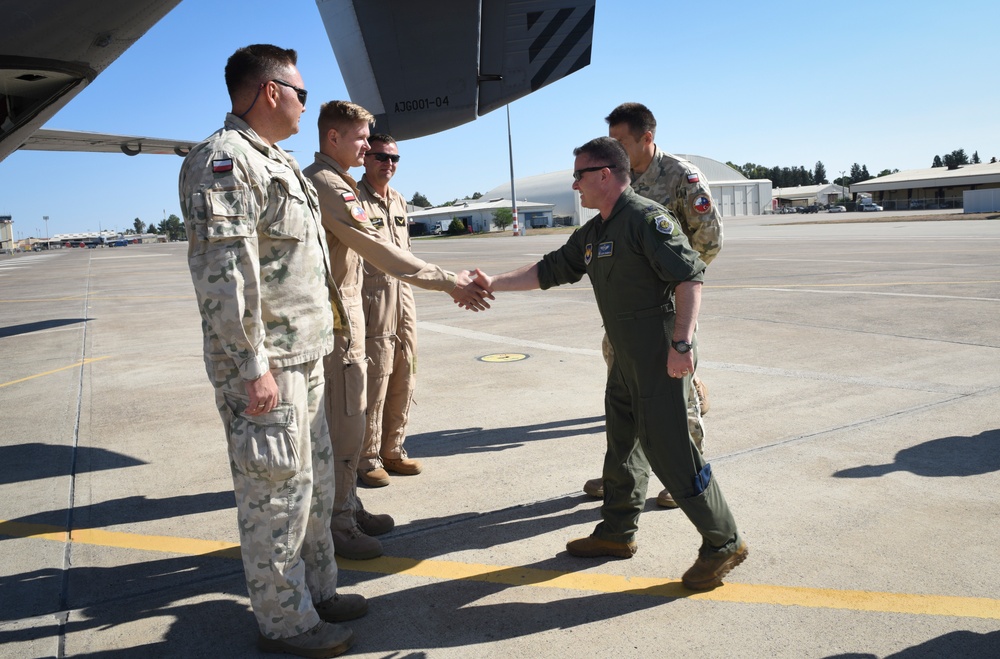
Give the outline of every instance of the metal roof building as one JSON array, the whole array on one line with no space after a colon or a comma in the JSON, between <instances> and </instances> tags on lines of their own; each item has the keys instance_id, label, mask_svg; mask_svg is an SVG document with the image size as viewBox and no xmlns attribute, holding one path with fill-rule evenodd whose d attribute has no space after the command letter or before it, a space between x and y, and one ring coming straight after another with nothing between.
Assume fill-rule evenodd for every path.
<instances>
[{"instance_id":1,"label":"metal roof building","mask_svg":"<svg viewBox=\"0 0 1000 659\"><path fill-rule=\"evenodd\" d=\"M873 199L887 210L897 210L915 208L961 208L963 204L963 193L968 190L1000 188L1000 162L963 165L953 170L943 167L909 170L852 184L850 188L852 194L867 193L872 195Z\"/></svg>"}]
</instances>

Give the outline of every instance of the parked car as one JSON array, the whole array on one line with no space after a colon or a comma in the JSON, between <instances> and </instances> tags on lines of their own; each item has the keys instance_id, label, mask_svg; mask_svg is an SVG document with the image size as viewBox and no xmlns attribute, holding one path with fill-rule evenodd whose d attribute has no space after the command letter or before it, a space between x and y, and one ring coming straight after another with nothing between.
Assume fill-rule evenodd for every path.
<instances>
[{"instance_id":1,"label":"parked car","mask_svg":"<svg viewBox=\"0 0 1000 659\"><path fill-rule=\"evenodd\" d=\"M819 209L818 204L813 204L808 206L803 207L799 207L799 212L807 214L810 213L817 213Z\"/></svg>"},{"instance_id":2,"label":"parked car","mask_svg":"<svg viewBox=\"0 0 1000 659\"><path fill-rule=\"evenodd\" d=\"M841 205L832 205L828 208L828 212L833 213L846 212L846 207Z\"/></svg>"},{"instance_id":3,"label":"parked car","mask_svg":"<svg viewBox=\"0 0 1000 659\"><path fill-rule=\"evenodd\" d=\"M863 212L882 211L883 207L874 203L870 202L860 204L860 210Z\"/></svg>"}]
</instances>

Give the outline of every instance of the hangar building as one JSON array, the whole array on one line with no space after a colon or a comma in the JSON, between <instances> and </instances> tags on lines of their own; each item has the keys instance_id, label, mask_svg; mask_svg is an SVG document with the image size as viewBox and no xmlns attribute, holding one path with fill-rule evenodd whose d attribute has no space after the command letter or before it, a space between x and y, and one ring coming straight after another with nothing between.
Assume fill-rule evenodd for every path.
<instances>
[{"instance_id":1,"label":"hangar building","mask_svg":"<svg viewBox=\"0 0 1000 659\"><path fill-rule=\"evenodd\" d=\"M690 160L699 168L708 180L712 196L723 217L758 215L770 211L772 186L769 180L751 180L724 163L703 156L676 154L680 158ZM556 225L581 225L596 214L594 210L582 208L579 203L579 196L572 188L572 169L514 180L517 199L553 204L552 217ZM495 187L485 194L485 198L509 197L510 185L509 181ZM519 202L519 215L521 215L521 206Z\"/></svg>"},{"instance_id":2,"label":"hangar building","mask_svg":"<svg viewBox=\"0 0 1000 659\"><path fill-rule=\"evenodd\" d=\"M963 192L973 190L1000 188L1000 162L963 165L950 169L943 167L909 170L871 179L850 185L851 194L870 193L874 200L886 210L963 208Z\"/></svg>"}]
</instances>

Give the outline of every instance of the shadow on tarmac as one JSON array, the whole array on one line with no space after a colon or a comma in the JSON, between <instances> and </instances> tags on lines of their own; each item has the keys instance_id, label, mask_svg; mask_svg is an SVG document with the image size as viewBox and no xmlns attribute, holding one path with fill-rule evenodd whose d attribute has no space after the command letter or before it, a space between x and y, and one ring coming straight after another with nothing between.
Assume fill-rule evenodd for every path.
<instances>
[{"instance_id":1,"label":"shadow on tarmac","mask_svg":"<svg viewBox=\"0 0 1000 659\"><path fill-rule=\"evenodd\" d=\"M123 454L98 448L73 447L68 445L56 445L34 442L12 445L0 446L0 485L67 476L74 472L78 474L130 467L146 464L145 462ZM77 462L74 469L74 458Z\"/></svg>"},{"instance_id":2,"label":"shadow on tarmac","mask_svg":"<svg viewBox=\"0 0 1000 659\"><path fill-rule=\"evenodd\" d=\"M0 327L0 338L8 337L56 328L79 323L84 323L95 319L79 318L70 318L66 319L55 319L22 324L5 327Z\"/></svg>"},{"instance_id":3,"label":"shadow on tarmac","mask_svg":"<svg viewBox=\"0 0 1000 659\"><path fill-rule=\"evenodd\" d=\"M883 659L938 659L946 657L1000 657L1000 631L979 634L971 631L954 631L890 655L886 655ZM828 656L824 659L880 659L877 655L865 653L848 653Z\"/></svg>"},{"instance_id":4,"label":"shadow on tarmac","mask_svg":"<svg viewBox=\"0 0 1000 659\"><path fill-rule=\"evenodd\" d=\"M894 464L867 465L836 471L832 476L840 478L867 478L878 477L897 471L907 471L919 476L932 477L974 476L1000 471L1000 428L982 432L975 436L954 436L932 440L901 450L896 454Z\"/></svg>"},{"instance_id":5,"label":"shadow on tarmac","mask_svg":"<svg viewBox=\"0 0 1000 659\"><path fill-rule=\"evenodd\" d=\"M114 566L40 570L0 578L0 592L6 594L0 608L0 620L22 620L29 617L52 616L50 624L0 631L0 643L29 643L55 638L66 611L71 612L63 627L74 656L130 657L139 652L165 657L237 657L255 655L255 623L247 602L238 548L199 556L175 557ZM524 596L552 601L490 603L491 597L508 589L545 583L565 573L592 568L611 558L580 561L562 552L553 557L524 566L500 567L469 580L441 580L370 598L372 611L366 618L348 623L355 630L357 651L383 653L387 656L420 657L423 653L405 653L404 648L440 648L471 647L602 621L663 604L691 594L677 583L612 594L597 593L568 598L560 591L532 590ZM575 509L582 502L594 502L578 496L513 507L492 515L462 520L447 517L433 519L436 528L463 523L454 533L384 537L406 543L406 554L417 562L441 553L503 545L596 517L593 507ZM96 630L122 637L129 635L129 626L154 618L173 619L161 641L141 646L87 653L88 648L73 647L73 634ZM364 583L387 575L342 568L340 586L364 593ZM194 497L171 506L171 499L158 500L151 510L164 511L178 507L200 508ZM225 492L206 495L210 502L220 502ZM441 537L448 538L447 547L440 547ZM87 633L76 638L101 638Z\"/></svg>"},{"instance_id":6,"label":"shadow on tarmac","mask_svg":"<svg viewBox=\"0 0 1000 659\"><path fill-rule=\"evenodd\" d=\"M185 495L156 499L143 496L132 496L73 509L73 528L78 530L101 528L124 524L161 520L214 511L236 508L234 494L230 489L222 492ZM19 518L5 521L10 524L45 524L63 526L70 512L64 508L35 513ZM0 543L5 539L2 534L4 523L0 523Z\"/></svg>"},{"instance_id":7,"label":"shadow on tarmac","mask_svg":"<svg viewBox=\"0 0 1000 659\"><path fill-rule=\"evenodd\" d=\"M476 427L438 431L407 436L407 448L412 449L414 454L423 457L436 457L506 450L519 447L527 442L590 435L597 433L603 434L605 430L604 415L488 430Z\"/></svg>"}]
</instances>

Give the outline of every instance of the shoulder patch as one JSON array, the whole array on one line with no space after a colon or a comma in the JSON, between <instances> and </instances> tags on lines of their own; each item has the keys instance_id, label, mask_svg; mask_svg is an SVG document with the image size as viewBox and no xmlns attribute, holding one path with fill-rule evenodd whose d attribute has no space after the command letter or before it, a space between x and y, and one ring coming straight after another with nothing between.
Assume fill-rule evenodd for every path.
<instances>
[{"instance_id":1,"label":"shoulder patch","mask_svg":"<svg viewBox=\"0 0 1000 659\"><path fill-rule=\"evenodd\" d=\"M691 172L686 175L686 177L689 184L699 183L700 179L697 173Z\"/></svg>"},{"instance_id":2,"label":"shoulder patch","mask_svg":"<svg viewBox=\"0 0 1000 659\"><path fill-rule=\"evenodd\" d=\"M231 158L225 158L223 159L219 159L213 160L213 173L224 173L231 172L233 168L233 162Z\"/></svg>"},{"instance_id":3,"label":"shoulder patch","mask_svg":"<svg viewBox=\"0 0 1000 659\"><path fill-rule=\"evenodd\" d=\"M354 218L358 221L363 223L363 222L367 221L367 216L364 210L360 205L356 205L351 208L351 213Z\"/></svg>"},{"instance_id":4,"label":"shoulder patch","mask_svg":"<svg viewBox=\"0 0 1000 659\"><path fill-rule=\"evenodd\" d=\"M657 231L666 235L673 235L674 231L674 223L667 217L663 215L658 215L653 219Z\"/></svg>"},{"instance_id":5,"label":"shoulder patch","mask_svg":"<svg viewBox=\"0 0 1000 659\"><path fill-rule=\"evenodd\" d=\"M699 214L705 214L712 210L712 204L711 200L707 195L699 194L692 199L692 208Z\"/></svg>"},{"instance_id":6,"label":"shoulder patch","mask_svg":"<svg viewBox=\"0 0 1000 659\"><path fill-rule=\"evenodd\" d=\"M345 202L352 202L356 201L356 198L354 194L350 192L344 192L343 194L342 192L342 197Z\"/></svg>"}]
</instances>

